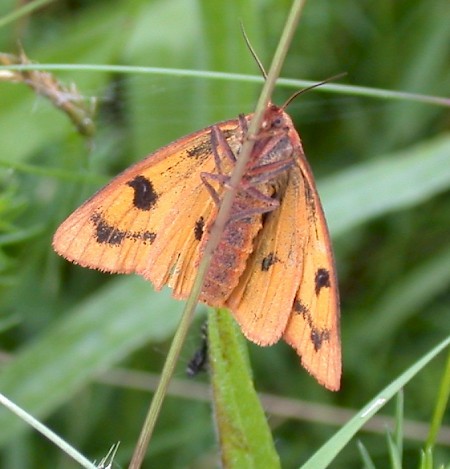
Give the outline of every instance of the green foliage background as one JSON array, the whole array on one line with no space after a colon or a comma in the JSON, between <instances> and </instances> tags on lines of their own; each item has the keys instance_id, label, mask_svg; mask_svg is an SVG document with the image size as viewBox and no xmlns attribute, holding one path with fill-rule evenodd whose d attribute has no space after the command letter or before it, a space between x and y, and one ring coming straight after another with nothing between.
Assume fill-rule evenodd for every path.
<instances>
[{"instance_id":1,"label":"green foliage background","mask_svg":"<svg viewBox=\"0 0 450 469\"><path fill-rule=\"evenodd\" d=\"M50 239L59 222L114 174L166 143L212 123L252 111L260 86L239 81L169 75L104 73L72 70L55 74L67 84L74 83L83 95L99 98L97 132L90 146L62 112L21 84L0 82L0 341L2 356L0 391L35 414L91 459L101 459L113 442L121 441L117 462L123 465L128 461L150 399L149 393L133 389L131 381L115 387L97 377L112 366L159 372L181 307L167 292L153 293L149 284L135 277L113 277L75 267L54 255ZM402 100L368 98L354 93L328 94L324 90L303 95L289 107L318 181L335 247L341 288L344 371L342 391L334 394L321 389L299 366L294 353L282 344L266 349L249 346L257 391L345 408L357 409L449 333L450 221L450 146L448 108ZM119 64L249 74L259 73L241 37L240 20L264 64L269 64L291 2L283 0L254 0L215 2L204 0L120 0L96 1L68 0L55 2L0 29L0 52L17 53L19 40L31 60L43 63ZM448 4L445 0L418 0L365 2L316 0L308 3L283 71L283 77L321 80L346 70L348 84L440 96L450 95ZM186 383L186 398L167 398L150 450L151 467L215 467L218 456L210 405L188 396ZM0 408L0 465L6 468L74 467L67 457ZM268 417L284 468L299 466L336 431L336 425L285 418ZM444 364L441 356L406 387L405 418L429 422ZM387 466L388 452L384 436L362 433L360 437L379 467ZM362 464L354 443L335 459L335 467L358 468ZM185 380L184 367L200 341L195 324L176 377ZM405 440L405 468L417 465L420 442ZM450 461L449 441L436 449L436 461ZM273 100L280 104L295 89L279 86ZM4 0L0 5L0 18L18 6L16 1ZM392 404L384 411L393 414Z\"/></svg>"}]
</instances>

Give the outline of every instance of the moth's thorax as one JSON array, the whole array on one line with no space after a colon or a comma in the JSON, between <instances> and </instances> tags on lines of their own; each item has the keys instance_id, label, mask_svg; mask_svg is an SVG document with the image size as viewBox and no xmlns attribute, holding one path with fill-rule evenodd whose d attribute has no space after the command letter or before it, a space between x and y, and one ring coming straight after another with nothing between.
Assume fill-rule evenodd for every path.
<instances>
[{"instance_id":1,"label":"moth's thorax","mask_svg":"<svg viewBox=\"0 0 450 469\"><path fill-rule=\"evenodd\" d=\"M299 136L289 115L280 107L270 103L264 114L260 129L256 137L255 149L251 154L259 156L258 160L260 164L269 164L277 161L284 160L290 157L299 150L302 152L300 140Z\"/></svg>"},{"instance_id":2,"label":"moth's thorax","mask_svg":"<svg viewBox=\"0 0 450 469\"><path fill-rule=\"evenodd\" d=\"M283 132L268 139L264 139L256 143L256 158L258 166L268 165L293 158L294 147L287 133ZM261 152L257 151L261 148Z\"/></svg>"}]
</instances>

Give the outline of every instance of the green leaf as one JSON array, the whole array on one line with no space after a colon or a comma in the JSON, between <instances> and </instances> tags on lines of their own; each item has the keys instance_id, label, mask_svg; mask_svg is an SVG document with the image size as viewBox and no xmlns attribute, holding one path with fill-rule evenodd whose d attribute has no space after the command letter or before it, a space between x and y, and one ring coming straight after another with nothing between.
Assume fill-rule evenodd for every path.
<instances>
[{"instance_id":1,"label":"green leaf","mask_svg":"<svg viewBox=\"0 0 450 469\"><path fill-rule=\"evenodd\" d=\"M274 446L267 420L256 393L254 387L245 348L242 343L242 339L229 313L225 310L219 310L210 314L208 331L210 364L213 395L214 413L221 453L223 467L240 469L255 468L280 468L280 462Z\"/></svg>"},{"instance_id":2,"label":"green leaf","mask_svg":"<svg viewBox=\"0 0 450 469\"><path fill-rule=\"evenodd\" d=\"M396 153L380 157L373 161L353 166L335 176L323 180L319 187L331 233L337 235L341 234L360 224L386 213L416 205L448 189L450 185L450 136L444 135Z\"/></svg>"}]
</instances>

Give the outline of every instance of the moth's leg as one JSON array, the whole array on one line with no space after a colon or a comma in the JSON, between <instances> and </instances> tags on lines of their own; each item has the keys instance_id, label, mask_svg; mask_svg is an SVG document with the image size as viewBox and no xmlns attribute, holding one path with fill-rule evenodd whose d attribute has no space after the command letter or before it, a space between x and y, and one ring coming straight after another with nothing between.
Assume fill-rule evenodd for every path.
<instances>
[{"instance_id":1,"label":"moth's leg","mask_svg":"<svg viewBox=\"0 0 450 469\"><path fill-rule=\"evenodd\" d=\"M245 218L252 215L266 213L274 210L279 207L279 202L278 200L266 195L256 188L251 186L242 189L242 193L246 193L253 199L262 203L262 205L255 207L251 207L247 209L239 211L230 215L230 220L235 220ZM200 176L202 181L216 205L219 206L222 200L221 196L209 181L213 181L218 182L222 187L229 188L228 184L230 177L223 175L208 173L201 173Z\"/></svg>"},{"instance_id":2,"label":"moth's leg","mask_svg":"<svg viewBox=\"0 0 450 469\"><path fill-rule=\"evenodd\" d=\"M216 189L211 184L209 181L213 181L218 182L221 186L226 187L229 180L229 176L223 174L221 162L223 157L219 153L219 149L221 149L226 157L231 161L233 165L236 163L236 158L231 148L225 138L223 133L218 126L213 126L211 129L211 146L214 158L217 174L205 172L200 173L201 179L216 205L220 205L220 196Z\"/></svg>"},{"instance_id":3,"label":"moth's leg","mask_svg":"<svg viewBox=\"0 0 450 469\"><path fill-rule=\"evenodd\" d=\"M268 208L272 210L278 207L279 205L279 201L275 198L271 196L269 196L261 192L261 191L254 187L249 187L244 191L248 194L253 198L266 204Z\"/></svg>"},{"instance_id":4,"label":"moth's leg","mask_svg":"<svg viewBox=\"0 0 450 469\"><path fill-rule=\"evenodd\" d=\"M290 169L295 165L295 160L291 157L280 160L272 162L267 164L257 165L248 169L246 174L246 178L249 183L253 185L262 183L267 182L271 180L275 177L284 172Z\"/></svg>"},{"instance_id":5,"label":"moth's leg","mask_svg":"<svg viewBox=\"0 0 450 469\"><path fill-rule=\"evenodd\" d=\"M248 124L244 114L240 114L238 117L239 121L239 124L244 135L248 130Z\"/></svg>"},{"instance_id":6,"label":"moth's leg","mask_svg":"<svg viewBox=\"0 0 450 469\"><path fill-rule=\"evenodd\" d=\"M249 198L246 209L239 208L239 210L232 212L230 216L230 220L237 220L251 216L258 215L270 212L276 210L280 205L279 200L275 197L266 195L256 188L250 186L242 191L241 194L247 194ZM258 202L258 205L255 204Z\"/></svg>"},{"instance_id":7,"label":"moth's leg","mask_svg":"<svg viewBox=\"0 0 450 469\"><path fill-rule=\"evenodd\" d=\"M211 147L214 158L216 170L218 174L222 174L221 163L221 158L218 152L218 148L220 136L218 135L221 133L219 129L215 126L214 125L211 129L211 133L210 137Z\"/></svg>"},{"instance_id":8,"label":"moth's leg","mask_svg":"<svg viewBox=\"0 0 450 469\"><path fill-rule=\"evenodd\" d=\"M270 200L264 200L267 202L267 206L249 207L231 213L228 222L236 221L256 215L260 215L271 212L278 208L280 204L278 200L265 196L262 194L260 194Z\"/></svg>"},{"instance_id":9,"label":"moth's leg","mask_svg":"<svg viewBox=\"0 0 450 469\"><path fill-rule=\"evenodd\" d=\"M218 174L223 174L221 166L221 162L222 158L219 152L219 148L222 150L225 156L229 160L234 164L236 163L236 157L233 152L231 148L226 140L224 135L218 126L213 126L211 130L211 147L213 152L215 163L216 169Z\"/></svg>"},{"instance_id":10,"label":"moth's leg","mask_svg":"<svg viewBox=\"0 0 450 469\"><path fill-rule=\"evenodd\" d=\"M205 172L201 172L200 177L202 181L216 205L219 206L221 201L220 195L217 191L211 184L209 181L210 180L217 182L221 185L225 187L229 179L229 177L222 174L217 174Z\"/></svg>"},{"instance_id":11,"label":"moth's leg","mask_svg":"<svg viewBox=\"0 0 450 469\"><path fill-rule=\"evenodd\" d=\"M239 125L241 130L241 134L239 138L240 143L242 146L245 136L247 135L248 129L248 124L246 119L244 115L240 113L239 118Z\"/></svg>"}]
</instances>

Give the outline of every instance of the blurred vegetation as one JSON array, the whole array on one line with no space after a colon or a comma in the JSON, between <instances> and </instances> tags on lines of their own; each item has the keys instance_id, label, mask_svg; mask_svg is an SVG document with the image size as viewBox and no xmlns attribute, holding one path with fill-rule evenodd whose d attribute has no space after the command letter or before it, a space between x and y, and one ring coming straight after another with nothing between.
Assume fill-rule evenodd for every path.
<instances>
[{"instance_id":1,"label":"blurred vegetation","mask_svg":"<svg viewBox=\"0 0 450 469\"><path fill-rule=\"evenodd\" d=\"M151 396L134 386L132 379L111 385L114 375L100 374L114 366L159 373L182 306L171 299L168 291L153 293L149 284L135 277L113 277L74 266L57 257L51 249L51 237L61 220L113 175L162 145L212 123L252 111L260 86L239 81L157 74L126 74L75 69L54 74L69 89L73 83L89 108L97 102L96 131L92 139L81 135L63 111L22 83L0 82L0 341L2 364L0 391L44 421L92 460L100 460L116 440L121 442L116 462L127 465ZM318 90L299 97L290 108L318 182L334 242L341 290L344 367L342 391L333 394L319 387L299 366L294 351L281 344L270 348L248 347L257 391L330 406L320 419L271 415L269 421L283 467L298 467L346 421L332 416L340 408L359 409L383 387L450 333L450 145L448 108L402 100L368 98L350 93L332 94ZM116 64L249 74L259 74L240 34L240 20L263 63L268 66L291 3L284 0L211 2L207 0L61 1L47 5L0 28L0 52L19 55L21 45L30 60L44 64ZM338 2L317 1L308 3L283 71L284 77L318 81L346 70L342 83L438 96L450 96L448 5L447 0L419 0L364 2L346 0ZM219 458L210 406L204 398L187 393L192 383L181 382L181 397L167 398L150 450L151 467L216 467ZM61 452L0 408L0 464L2 468L77 467ZM430 422L445 361L441 355L405 387L405 419ZM377 467L389 467L389 450L384 434L362 433L358 436ZM417 467L426 432L403 441L403 467ZM201 309L176 377L186 381L185 366L200 342L199 328L206 308ZM360 468L362 460L355 440L335 460L332 467ZM435 450L434 464L450 462L450 432ZM14 11L22 2L5 0L0 3L0 18ZM294 89L279 86L273 100L280 104ZM389 403L382 412L393 416L396 407ZM450 425L448 412L443 422Z\"/></svg>"}]
</instances>

